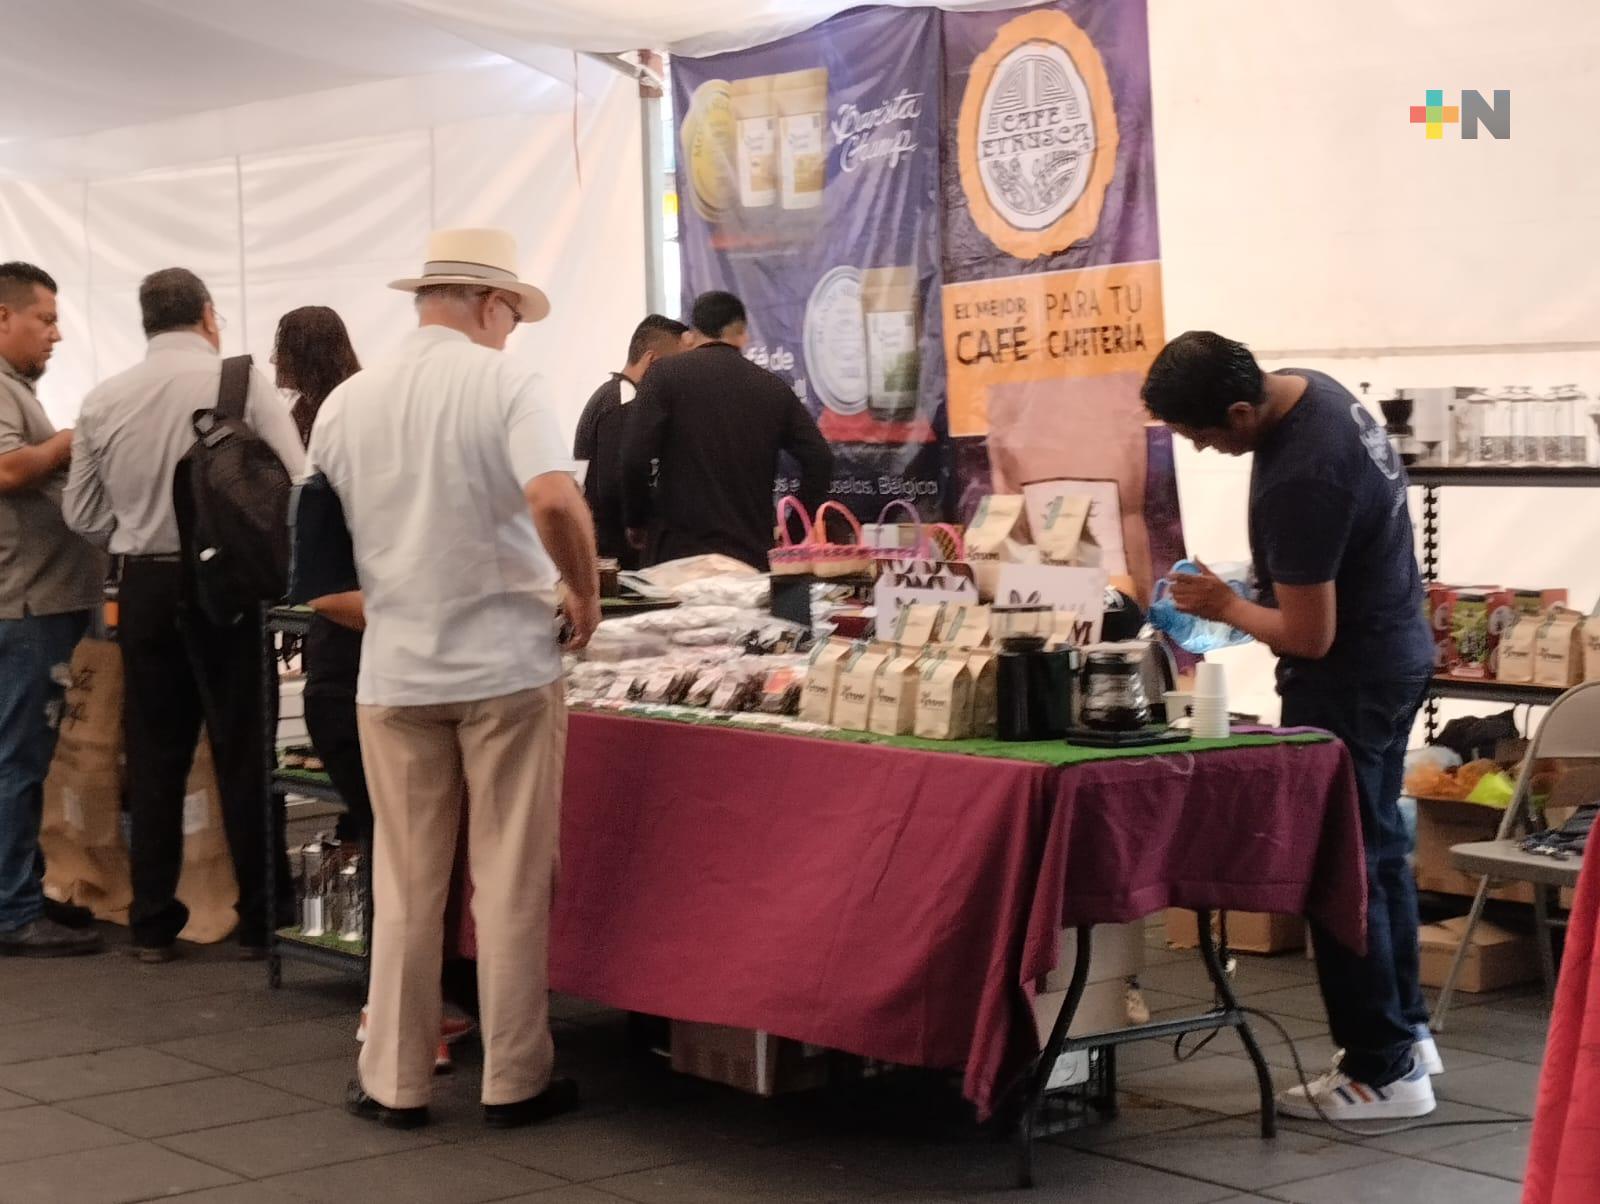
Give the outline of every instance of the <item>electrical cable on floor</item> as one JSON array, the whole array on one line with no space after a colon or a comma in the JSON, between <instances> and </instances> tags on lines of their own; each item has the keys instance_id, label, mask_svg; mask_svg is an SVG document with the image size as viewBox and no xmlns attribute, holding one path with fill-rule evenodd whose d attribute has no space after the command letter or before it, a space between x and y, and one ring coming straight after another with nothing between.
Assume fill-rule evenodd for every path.
<instances>
[{"instance_id":1,"label":"electrical cable on floor","mask_svg":"<svg viewBox=\"0 0 1600 1204\"><path fill-rule=\"evenodd\" d=\"M1531 1119L1509 1116L1498 1119L1473 1119L1416 1123L1408 1123L1383 1129L1358 1129L1335 1120L1327 1114L1318 1098L1311 1090L1311 1085L1295 1042L1286 1029L1275 1017L1254 1008L1240 1007L1239 1011L1243 1014L1266 1022L1280 1034L1288 1046L1296 1074L1308 1100L1323 1122L1339 1132L1361 1138L1387 1137L1429 1129L1498 1125L1519 1125L1531 1123Z\"/></svg>"}]
</instances>

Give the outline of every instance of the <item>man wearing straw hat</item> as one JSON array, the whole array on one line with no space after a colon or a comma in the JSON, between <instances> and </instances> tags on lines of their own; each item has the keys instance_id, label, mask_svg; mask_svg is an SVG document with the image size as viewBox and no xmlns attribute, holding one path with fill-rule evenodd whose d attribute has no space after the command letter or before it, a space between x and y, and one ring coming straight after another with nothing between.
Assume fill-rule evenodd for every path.
<instances>
[{"instance_id":1,"label":"man wearing straw hat","mask_svg":"<svg viewBox=\"0 0 1600 1204\"><path fill-rule=\"evenodd\" d=\"M518 279L515 240L502 230L458 229L433 234L422 274L391 286L415 294L420 323L390 358L353 376L326 399L312 434L309 458L338 496L351 536L366 630L357 689L358 724L374 810L373 937L367 1037L346 1106L356 1115L402 1129L425 1124L442 1008L440 985L445 907L463 805L467 805L485 1061L482 1094L486 1122L498 1128L534 1123L577 1107L578 1091L570 1080L553 1080L547 997L549 916L554 880L566 728L555 594L558 574L566 589L567 648L583 648L599 620L594 531L551 407L536 375L502 351L517 325L545 318L550 304L541 290Z\"/></svg>"}]
</instances>

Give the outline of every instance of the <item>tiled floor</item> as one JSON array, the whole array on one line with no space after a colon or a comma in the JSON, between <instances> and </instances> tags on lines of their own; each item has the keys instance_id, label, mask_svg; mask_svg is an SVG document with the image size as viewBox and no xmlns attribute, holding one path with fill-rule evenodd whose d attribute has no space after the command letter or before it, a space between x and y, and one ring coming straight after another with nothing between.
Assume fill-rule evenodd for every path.
<instances>
[{"instance_id":1,"label":"tiled floor","mask_svg":"<svg viewBox=\"0 0 1600 1204\"><path fill-rule=\"evenodd\" d=\"M1255 1106L1253 1073L1231 1034L1179 1065L1166 1045L1135 1045L1122 1055L1122 1116L1048 1141L1036 1159L1039 1188L1030 1196L1012 1191L1013 1149L969 1127L957 1099L942 1082L911 1073L811 1096L759 1101L626 1058L622 1017L569 1001L557 1001L559 1057L587 1093L579 1115L533 1131L488 1134L478 1121L471 1047L458 1074L438 1082L433 1127L405 1135L350 1119L338 1107L353 1061L359 986L349 979L291 964L284 991L268 992L263 969L210 949L167 967L140 967L118 953L77 961L0 963L0 1204L110 1204L168 1198L199 1204L280 1204L284 1201L573 1204L715 1204L726 1201L951 1201L1060 1199L1121 1204L1242 1204L1246 1201L1516 1204L1546 1021L1536 992L1466 998L1441 1042L1448 1065L1437 1121L1485 1123L1356 1140L1313 1124L1288 1123L1277 1141L1261 1141L1248 1115ZM1241 959L1240 992L1284 1021L1313 1073L1331 1056L1308 962L1295 956ZM1195 958L1158 948L1144 981L1155 1008L1175 1014L1210 995ZM1291 1080L1293 1060L1281 1035L1262 1025L1261 1036L1282 1085Z\"/></svg>"}]
</instances>

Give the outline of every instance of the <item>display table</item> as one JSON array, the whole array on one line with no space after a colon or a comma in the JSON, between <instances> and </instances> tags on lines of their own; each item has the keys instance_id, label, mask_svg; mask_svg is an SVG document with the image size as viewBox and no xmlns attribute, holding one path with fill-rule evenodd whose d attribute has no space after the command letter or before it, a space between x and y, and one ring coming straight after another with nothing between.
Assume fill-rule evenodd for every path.
<instances>
[{"instance_id":1,"label":"display table","mask_svg":"<svg viewBox=\"0 0 1600 1204\"><path fill-rule=\"evenodd\" d=\"M1365 876L1353 777L1342 745L1267 737L1252 745L1193 751L1184 746L1120 756L1061 744L1011 746L1014 759L879 745L577 711L571 717L550 970L552 989L621 1009L752 1029L898 1064L963 1070L965 1093L985 1116L1040 1050L1028 1003L1037 982L1055 966L1062 927L1131 922L1170 906L1308 914L1353 948L1364 944Z\"/></svg>"}]
</instances>

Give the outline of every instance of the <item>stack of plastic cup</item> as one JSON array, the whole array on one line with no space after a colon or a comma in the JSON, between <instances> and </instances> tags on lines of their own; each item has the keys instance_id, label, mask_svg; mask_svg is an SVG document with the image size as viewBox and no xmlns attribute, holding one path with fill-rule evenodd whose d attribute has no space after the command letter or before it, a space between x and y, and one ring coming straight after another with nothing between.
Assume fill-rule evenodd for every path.
<instances>
[{"instance_id":1,"label":"stack of plastic cup","mask_svg":"<svg viewBox=\"0 0 1600 1204\"><path fill-rule=\"evenodd\" d=\"M1202 663L1197 668L1193 701L1192 736L1197 739L1216 740L1227 739L1230 733L1229 713L1224 670L1220 664Z\"/></svg>"}]
</instances>

